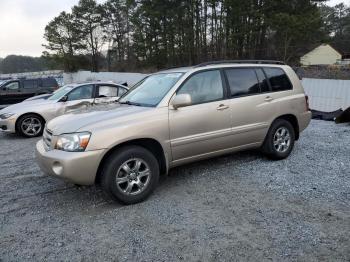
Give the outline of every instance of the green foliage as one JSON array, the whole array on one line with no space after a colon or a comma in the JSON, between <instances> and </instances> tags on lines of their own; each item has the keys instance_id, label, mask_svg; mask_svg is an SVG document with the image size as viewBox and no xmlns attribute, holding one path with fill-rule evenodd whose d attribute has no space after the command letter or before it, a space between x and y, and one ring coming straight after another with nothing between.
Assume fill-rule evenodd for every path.
<instances>
[{"instance_id":1,"label":"green foliage","mask_svg":"<svg viewBox=\"0 0 350 262\"><path fill-rule=\"evenodd\" d=\"M61 12L59 16L55 17L45 28L45 32L44 37L48 44L44 45L46 49L52 52L52 54L48 52L44 52L44 56L49 58L54 59L58 62L62 63L66 71L74 71L78 69L77 56L80 50L84 49L86 47L82 41L83 36L80 30L78 24L74 20L74 16L71 14L65 12Z\"/></svg>"},{"instance_id":2,"label":"green foliage","mask_svg":"<svg viewBox=\"0 0 350 262\"><path fill-rule=\"evenodd\" d=\"M11 73L31 72L36 71L40 71L54 69L60 68L57 65L57 64L49 62L45 57L36 57L24 56L10 55L1 60L0 58L0 73L6 74Z\"/></svg>"},{"instance_id":3,"label":"green foliage","mask_svg":"<svg viewBox=\"0 0 350 262\"><path fill-rule=\"evenodd\" d=\"M103 9L101 5L99 5L93 0L79 0L78 5L73 7L72 11L73 21L77 28L77 32L82 36L81 40L86 50L91 56L91 71L98 71L98 59L99 53L105 42L106 38L102 25L103 25L102 20Z\"/></svg>"},{"instance_id":4,"label":"green foliage","mask_svg":"<svg viewBox=\"0 0 350 262\"><path fill-rule=\"evenodd\" d=\"M344 37L349 40L349 8L342 6L327 9L322 0L315 1L309 0L204 0L108 0L101 6L93 0L80 0L77 6L73 6L71 14L63 13L52 21L46 28L45 37L48 42L47 48L50 52L49 56L62 62L69 71L75 70L81 67L80 59L89 58L92 71L100 69L117 70L131 70L143 68L159 68L194 64L208 60L229 59L276 59L295 64L307 50L324 41L341 41L345 43ZM105 49L106 60L101 55Z\"/></svg>"},{"instance_id":5,"label":"green foliage","mask_svg":"<svg viewBox=\"0 0 350 262\"><path fill-rule=\"evenodd\" d=\"M333 46L344 54L350 57L350 6L347 7L343 4L338 4L337 6L331 7L324 5L320 6L320 11L322 16L323 24L323 30L330 36L328 40Z\"/></svg>"}]
</instances>

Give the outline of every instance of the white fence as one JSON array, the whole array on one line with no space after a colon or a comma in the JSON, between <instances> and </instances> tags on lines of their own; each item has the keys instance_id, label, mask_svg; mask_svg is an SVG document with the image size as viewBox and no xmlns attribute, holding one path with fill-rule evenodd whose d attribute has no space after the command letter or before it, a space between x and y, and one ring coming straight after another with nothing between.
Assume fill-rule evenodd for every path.
<instances>
[{"instance_id":1,"label":"white fence","mask_svg":"<svg viewBox=\"0 0 350 262\"><path fill-rule=\"evenodd\" d=\"M84 82L89 81L112 81L116 83L127 82L130 87L148 75L145 74L137 73L132 73L110 72L101 72L95 73L97 72L83 71L79 71L75 73L64 73L63 76L63 81L65 84L76 83Z\"/></svg>"},{"instance_id":2,"label":"white fence","mask_svg":"<svg viewBox=\"0 0 350 262\"><path fill-rule=\"evenodd\" d=\"M317 79L303 78L302 83L306 94L309 96L310 108L316 110L327 112L336 111L334 110L342 109L344 110L350 107L350 80L337 80L321 79Z\"/></svg>"}]
</instances>

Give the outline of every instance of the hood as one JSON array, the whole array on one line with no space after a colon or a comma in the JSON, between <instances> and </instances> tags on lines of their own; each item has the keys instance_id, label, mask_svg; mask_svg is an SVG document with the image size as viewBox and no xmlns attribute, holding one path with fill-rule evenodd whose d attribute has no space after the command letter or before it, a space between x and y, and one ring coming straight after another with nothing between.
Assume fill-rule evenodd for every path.
<instances>
[{"instance_id":1,"label":"hood","mask_svg":"<svg viewBox=\"0 0 350 262\"><path fill-rule=\"evenodd\" d=\"M40 95L28 98L29 99L23 100L27 102L28 101L41 99L45 100L49 98L49 97L53 95L51 94L44 94Z\"/></svg>"},{"instance_id":2,"label":"hood","mask_svg":"<svg viewBox=\"0 0 350 262\"><path fill-rule=\"evenodd\" d=\"M47 124L47 128L52 131L54 135L59 135L63 133L72 133L78 131L90 131L89 127L97 123L101 123L105 121L116 121L120 120L121 123L125 119L130 119L133 115L137 115L138 113L154 109L147 107L142 107L130 105L110 104L105 105L97 106L87 108L89 109L75 111L58 117L52 120Z\"/></svg>"},{"instance_id":3,"label":"hood","mask_svg":"<svg viewBox=\"0 0 350 262\"><path fill-rule=\"evenodd\" d=\"M0 109L0 114L3 113L14 113L19 114L17 113L33 111L38 107L39 108L45 105L53 104L57 101L39 99L38 100L34 100L24 101L23 102L12 105L9 106L1 110Z\"/></svg>"}]
</instances>

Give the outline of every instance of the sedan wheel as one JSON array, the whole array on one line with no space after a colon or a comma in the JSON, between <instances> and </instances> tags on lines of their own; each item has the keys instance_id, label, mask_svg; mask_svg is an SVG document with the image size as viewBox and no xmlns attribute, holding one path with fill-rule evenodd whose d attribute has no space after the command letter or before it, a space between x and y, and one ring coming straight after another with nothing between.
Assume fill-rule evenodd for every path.
<instances>
[{"instance_id":1,"label":"sedan wheel","mask_svg":"<svg viewBox=\"0 0 350 262\"><path fill-rule=\"evenodd\" d=\"M17 122L16 128L21 135L25 137L36 137L42 135L43 132L44 122L41 117L33 114L28 114L30 115L25 115L20 118Z\"/></svg>"}]
</instances>

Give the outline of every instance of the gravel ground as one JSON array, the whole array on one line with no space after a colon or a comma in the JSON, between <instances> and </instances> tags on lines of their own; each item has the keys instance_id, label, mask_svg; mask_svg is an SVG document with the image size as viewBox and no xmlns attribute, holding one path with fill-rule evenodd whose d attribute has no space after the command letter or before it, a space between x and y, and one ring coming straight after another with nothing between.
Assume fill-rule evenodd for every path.
<instances>
[{"instance_id":1,"label":"gravel ground","mask_svg":"<svg viewBox=\"0 0 350 262\"><path fill-rule=\"evenodd\" d=\"M0 181L0 261L94 261L98 260L113 261L311 261L350 261L350 124L336 125L330 122L313 121L297 143L294 151L288 159L276 162L268 160L258 152L252 151L229 155L180 167L171 171L169 176L161 180L158 189L146 202L131 206L123 206L104 199L98 187L78 187L42 174L34 161L34 146L37 139L23 139L16 136L0 134Z\"/></svg>"}]
</instances>

